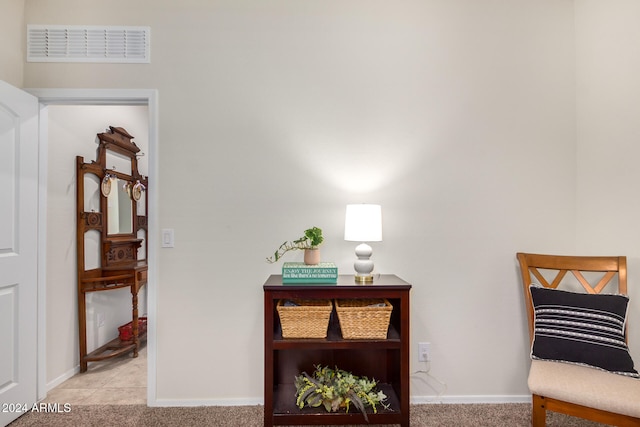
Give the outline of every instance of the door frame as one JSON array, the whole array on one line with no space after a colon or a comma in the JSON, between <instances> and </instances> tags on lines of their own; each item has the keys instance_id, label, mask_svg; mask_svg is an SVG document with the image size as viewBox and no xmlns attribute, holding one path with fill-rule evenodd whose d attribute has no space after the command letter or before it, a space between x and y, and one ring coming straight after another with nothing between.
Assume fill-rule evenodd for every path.
<instances>
[{"instance_id":1,"label":"door frame","mask_svg":"<svg viewBox=\"0 0 640 427\"><path fill-rule=\"evenodd\" d=\"M38 400L46 397L46 251L47 171L48 135L48 117L47 106L52 105L148 105L149 140L149 156L148 160L149 176L154 184L148 190L148 250L147 313L149 321L147 332L147 406L156 406L156 342L157 276L158 267L156 238L159 234L158 191L159 174L158 111L158 91L154 89L27 89L25 91L37 97L40 105L39 130L39 189L38 228L38 253L40 254L38 264L38 330L43 332L38 336Z\"/></svg>"}]
</instances>

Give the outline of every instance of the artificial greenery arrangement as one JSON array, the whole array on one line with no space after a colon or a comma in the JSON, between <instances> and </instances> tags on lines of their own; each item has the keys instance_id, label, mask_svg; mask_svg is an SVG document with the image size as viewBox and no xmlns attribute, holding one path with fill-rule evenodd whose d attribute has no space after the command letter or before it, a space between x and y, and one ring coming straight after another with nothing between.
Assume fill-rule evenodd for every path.
<instances>
[{"instance_id":1,"label":"artificial greenery arrangement","mask_svg":"<svg viewBox=\"0 0 640 427\"><path fill-rule=\"evenodd\" d=\"M327 412L335 412L340 408L345 408L347 413L352 403L364 416L365 420L369 422L365 409L368 405L376 414L378 404L387 409L388 405L383 402L388 398L382 391L376 391L377 380L370 380L366 377L358 377L349 372L337 368L333 369L316 365L312 377L305 372L295 377L296 395L296 404L301 410L304 406L317 407L323 405Z\"/></svg>"},{"instance_id":2,"label":"artificial greenery arrangement","mask_svg":"<svg viewBox=\"0 0 640 427\"><path fill-rule=\"evenodd\" d=\"M295 250L316 249L323 241L322 230L317 227L313 227L304 231L304 235L298 239L284 242L275 252L273 256L267 258L267 262L272 263L277 262L287 251Z\"/></svg>"}]
</instances>

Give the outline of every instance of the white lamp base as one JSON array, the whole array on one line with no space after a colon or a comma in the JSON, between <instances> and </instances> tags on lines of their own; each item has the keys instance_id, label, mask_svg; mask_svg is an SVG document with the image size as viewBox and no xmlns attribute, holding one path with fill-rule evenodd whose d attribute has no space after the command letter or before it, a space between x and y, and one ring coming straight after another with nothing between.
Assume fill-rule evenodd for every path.
<instances>
[{"instance_id":1,"label":"white lamp base","mask_svg":"<svg viewBox=\"0 0 640 427\"><path fill-rule=\"evenodd\" d=\"M373 283L373 276L371 273L374 268L374 263L370 259L372 253L372 249L367 243L362 243L356 247L355 252L358 259L354 262L354 268L356 272L355 279L356 283Z\"/></svg>"}]
</instances>

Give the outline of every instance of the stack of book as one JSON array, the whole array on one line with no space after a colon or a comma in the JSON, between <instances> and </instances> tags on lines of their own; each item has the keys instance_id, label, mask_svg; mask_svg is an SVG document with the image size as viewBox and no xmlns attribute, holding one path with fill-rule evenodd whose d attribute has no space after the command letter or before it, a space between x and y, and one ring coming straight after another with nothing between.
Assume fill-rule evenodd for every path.
<instances>
[{"instance_id":1,"label":"stack of book","mask_svg":"<svg viewBox=\"0 0 640 427\"><path fill-rule=\"evenodd\" d=\"M282 278L283 284L337 284L338 270L335 264L331 262L322 262L316 265L307 265L301 262L284 262L282 269Z\"/></svg>"}]
</instances>

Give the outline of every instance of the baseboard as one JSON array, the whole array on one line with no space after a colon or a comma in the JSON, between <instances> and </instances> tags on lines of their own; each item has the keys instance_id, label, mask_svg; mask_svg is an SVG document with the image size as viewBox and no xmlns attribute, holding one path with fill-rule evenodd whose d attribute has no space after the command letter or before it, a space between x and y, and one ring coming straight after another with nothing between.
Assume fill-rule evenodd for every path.
<instances>
[{"instance_id":1,"label":"baseboard","mask_svg":"<svg viewBox=\"0 0 640 427\"><path fill-rule=\"evenodd\" d=\"M444 396L411 396L410 401L411 404L490 404L513 403L531 403L531 395L452 395Z\"/></svg>"},{"instance_id":2,"label":"baseboard","mask_svg":"<svg viewBox=\"0 0 640 427\"><path fill-rule=\"evenodd\" d=\"M514 403L531 403L531 395L473 395L457 396L453 395L440 397L428 396L413 396L409 399L411 404L489 404ZM192 400L170 399L158 399L154 402L148 402L148 406L157 407L183 407L206 406L247 406L264 405L264 398L238 398L236 399L214 399Z\"/></svg>"},{"instance_id":3,"label":"baseboard","mask_svg":"<svg viewBox=\"0 0 640 427\"><path fill-rule=\"evenodd\" d=\"M46 389L47 393L64 382L80 372L80 368L79 365L64 373L50 382L46 383Z\"/></svg>"},{"instance_id":4,"label":"baseboard","mask_svg":"<svg viewBox=\"0 0 640 427\"><path fill-rule=\"evenodd\" d=\"M170 399L156 399L155 402L148 402L147 405L151 407L186 407L209 406L247 406L264 405L264 399L260 397L261 398L242 398L220 399L204 399L192 400Z\"/></svg>"}]
</instances>

